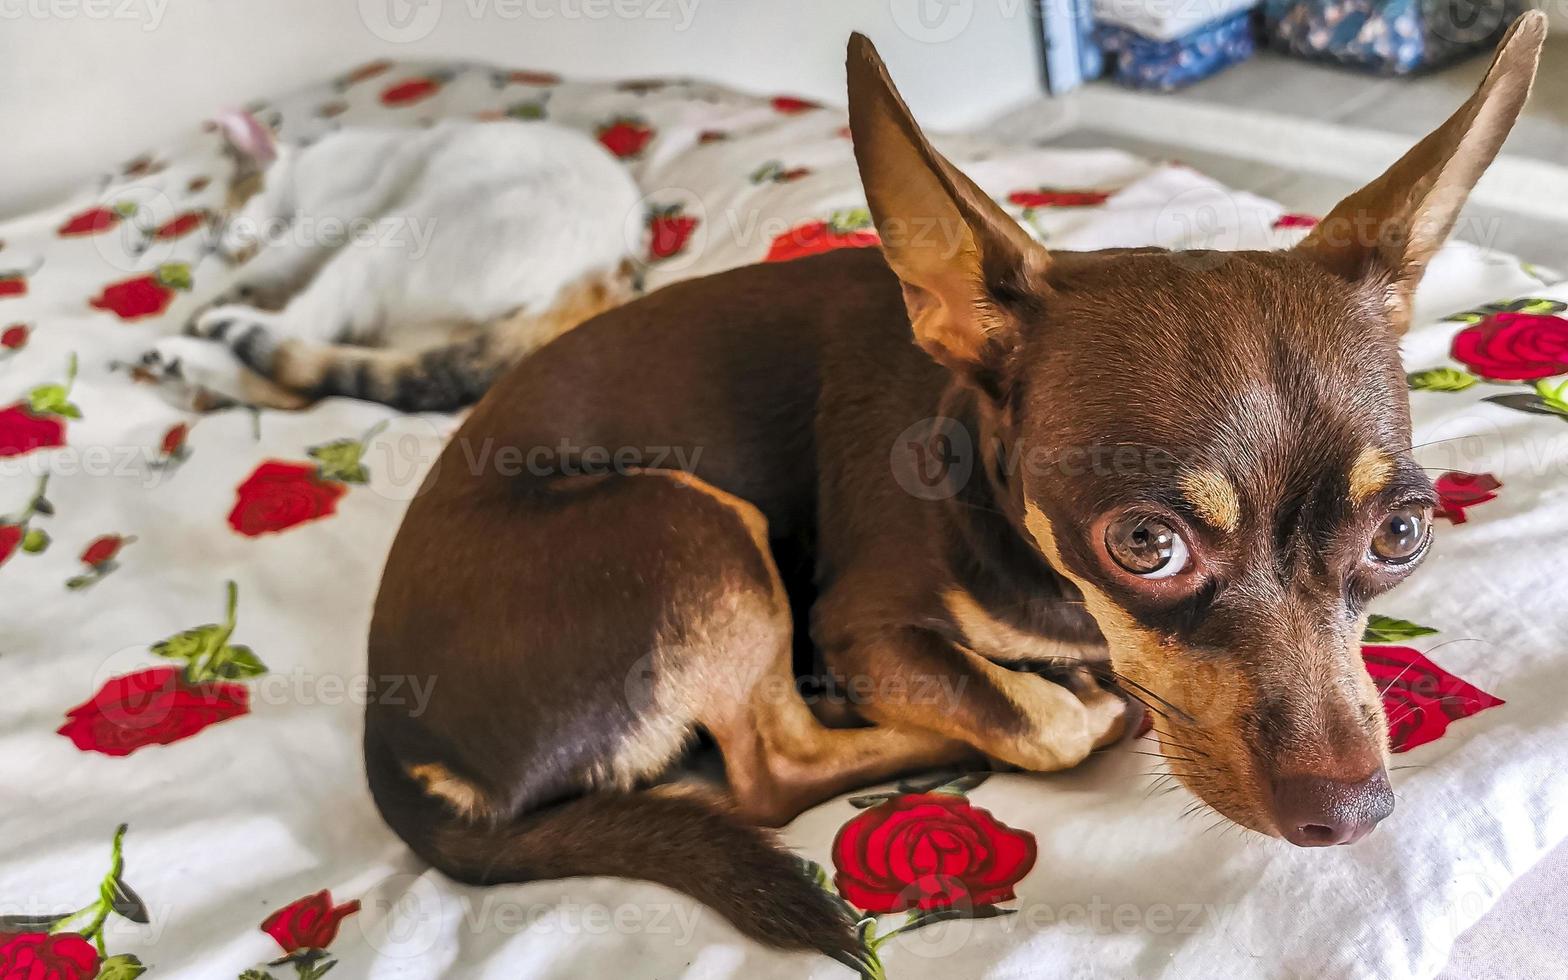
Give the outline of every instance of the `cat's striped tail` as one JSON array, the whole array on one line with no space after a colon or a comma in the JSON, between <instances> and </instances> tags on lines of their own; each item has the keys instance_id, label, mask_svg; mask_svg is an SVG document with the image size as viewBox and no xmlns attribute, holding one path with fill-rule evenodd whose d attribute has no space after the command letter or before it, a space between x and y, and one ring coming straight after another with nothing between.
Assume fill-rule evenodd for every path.
<instances>
[{"instance_id":1,"label":"cat's striped tail","mask_svg":"<svg viewBox=\"0 0 1568 980\"><path fill-rule=\"evenodd\" d=\"M452 411L477 401L499 375L526 355L583 322L628 300L630 292L617 277L601 277L565 290L554 305L540 312L521 311L478 328L472 337L415 351L342 344L323 344L281 336L267 324L238 317L203 322L201 336L226 344L245 366L285 390L276 407L298 407L298 402L336 396L380 402L405 412Z\"/></svg>"}]
</instances>

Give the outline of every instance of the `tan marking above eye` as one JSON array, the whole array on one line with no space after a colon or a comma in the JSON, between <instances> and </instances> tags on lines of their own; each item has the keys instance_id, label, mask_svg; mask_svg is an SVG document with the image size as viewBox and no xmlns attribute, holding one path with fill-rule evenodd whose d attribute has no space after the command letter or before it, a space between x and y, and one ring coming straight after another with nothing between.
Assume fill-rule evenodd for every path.
<instances>
[{"instance_id":1,"label":"tan marking above eye","mask_svg":"<svg viewBox=\"0 0 1568 980\"><path fill-rule=\"evenodd\" d=\"M1376 447L1369 446L1362 450L1350 468L1348 475L1349 496L1354 504L1361 505L1386 486L1394 471L1394 460L1384 451Z\"/></svg>"},{"instance_id":2,"label":"tan marking above eye","mask_svg":"<svg viewBox=\"0 0 1568 980\"><path fill-rule=\"evenodd\" d=\"M1240 506L1238 496L1231 482L1216 470L1194 470L1184 474L1179 481L1182 492L1200 518L1214 527L1227 532L1235 532L1240 525Z\"/></svg>"}]
</instances>

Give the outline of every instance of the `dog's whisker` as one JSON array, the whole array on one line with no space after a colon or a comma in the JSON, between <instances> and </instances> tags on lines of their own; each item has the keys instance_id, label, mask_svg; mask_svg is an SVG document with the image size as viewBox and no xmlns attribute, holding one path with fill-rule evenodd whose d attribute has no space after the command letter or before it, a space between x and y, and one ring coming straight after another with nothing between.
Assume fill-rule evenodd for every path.
<instances>
[{"instance_id":1,"label":"dog's whisker","mask_svg":"<svg viewBox=\"0 0 1568 980\"><path fill-rule=\"evenodd\" d=\"M1199 760L1183 756L1140 750L1130 750L1134 754L1160 759L1172 761L1198 763Z\"/></svg>"},{"instance_id":2,"label":"dog's whisker","mask_svg":"<svg viewBox=\"0 0 1568 980\"><path fill-rule=\"evenodd\" d=\"M1174 736L1154 726L1151 731L1160 736L1162 745L1167 745L1197 754L1205 758L1209 758L1209 754L1198 747L1176 740Z\"/></svg>"},{"instance_id":3,"label":"dog's whisker","mask_svg":"<svg viewBox=\"0 0 1568 980\"><path fill-rule=\"evenodd\" d=\"M1450 437L1412 444L1404 448L1401 452L1413 452L1419 449L1428 447L1471 438L1469 435Z\"/></svg>"},{"instance_id":4,"label":"dog's whisker","mask_svg":"<svg viewBox=\"0 0 1568 980\"><path fill-rule=\"evenodd\" d=\"M1118 683L1129 685L1159 702L1178 716L1180 720L1190 725L1196 725L1196 720L1179 707L1162 696L1136 681L1118 672L1108 664L1092 664L1085 662L1086 669L1096 673L1102 673Z\"/></svg>"},{"instance_id":5,"label":"dog's whisker","mask_svg":"<svg viewBox=\"0 0 1568 980\"><path fill-rule=\"evenodd\" d=\"M1481 642L1481 637L1457 637L1439 643L1424 651L1422 655L1428 655L1444 647L1455 643L1466 642ZM1382 686L1378 688L1380 696L1394 687L1405 674L1417 665L1413 661Z\"/></svg>"}]
</instances>

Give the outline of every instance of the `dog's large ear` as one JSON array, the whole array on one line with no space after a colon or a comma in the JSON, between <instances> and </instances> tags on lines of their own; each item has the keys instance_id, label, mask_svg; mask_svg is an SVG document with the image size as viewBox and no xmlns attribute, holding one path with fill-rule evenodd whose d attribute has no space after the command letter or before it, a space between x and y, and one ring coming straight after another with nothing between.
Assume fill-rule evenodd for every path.
<instances>
[{"instance_id":1,"label":"dog's large ear","mask_svg":"<svg viewBox=\"0 0 1568 980\"><path fill-rule=\"evenodd\" d=\"M850 123L859 171L886 259L901 281L916 341L936 359L996 399L1005 391L1009 364L1019 339L1014 313L1020 301L1044 296L1049 254L982 191L933 149L911 117L870 40L857 33L850 38L847 63Z\"/></svg>"},{"instance_id":2,"label":"dog's large ear","mask_svg":"<svg viewBox=\"0 0 1568 980\"><path fill-rule=\"evenodd\" d=\"M1492 64L1474 95L1448 120L1409 151L1384 174L1338 204L1296 248L1348 279L1368 282L1386 290L1387 312L1400 333L1408 327L1411 298L1429 260L1449 235L1473 185L1496 156L1528 97L1546 32L1547 18L1540 10L1522 14L1502 39Z\"/></svg>"}]
</instances>

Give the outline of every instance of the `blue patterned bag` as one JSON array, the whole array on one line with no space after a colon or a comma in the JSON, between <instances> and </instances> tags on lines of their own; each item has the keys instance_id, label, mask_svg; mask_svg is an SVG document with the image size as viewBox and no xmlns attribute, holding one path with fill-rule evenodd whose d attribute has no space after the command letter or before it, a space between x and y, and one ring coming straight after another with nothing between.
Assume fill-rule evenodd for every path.
<instances>
[{"instance_id":1,"label":"blue patterned bag","mask_svg":"<svg viewBox=\"0 0 1568 980\"><path fill-rule=\"evenodd\" d=\"M1243 10L1168 41L1154 40L1121 26L1100 22L1095 27L1095 38L1113 66L1114 77L1120 83L1137 88L1171 90L1212 75L1225 68L1251 57L1255 50L1250 10Z\"/></svg>"},{"instance_id":2,"label":"blue patterned bag","mask_svg":"<svg viewBox=\"0 0 1568 980\"><path fill-rule=\"evenodd\" d=\"M1274 46L1298 56L1329 60L1386 74L1402 74L1443 64L1472 51L1491 47L1524 6L1519 0L1263 0L1265 29Z\"/></svg>"}]
</instances>

